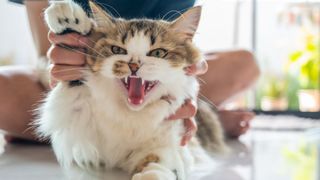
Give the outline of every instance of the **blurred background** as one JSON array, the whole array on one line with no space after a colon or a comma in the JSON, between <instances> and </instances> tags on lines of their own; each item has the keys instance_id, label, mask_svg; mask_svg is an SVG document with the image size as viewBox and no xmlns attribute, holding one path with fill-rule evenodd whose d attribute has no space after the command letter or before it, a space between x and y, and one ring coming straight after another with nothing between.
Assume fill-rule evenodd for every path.
<instances>
[{"instance_id":1,"label":"blurred background","mask_svg":"<svg viewBox=\"0 0 320 180\"><path fill-rule=\"evenodd\" d=\"M225 107L231 109L254 109L257 113L276 114L292 114L305 117L320 118L320 102L320 1L314 0L232 0L227 1L204 1L205 7L204 15L201 24L198 37L196 41L203 50L216 50L238 48L243 48L251 50L255 55L260 67L262 74L258 83L245 95L238 97L234 100L225 104Z\"/></svg>"}]
</instances>

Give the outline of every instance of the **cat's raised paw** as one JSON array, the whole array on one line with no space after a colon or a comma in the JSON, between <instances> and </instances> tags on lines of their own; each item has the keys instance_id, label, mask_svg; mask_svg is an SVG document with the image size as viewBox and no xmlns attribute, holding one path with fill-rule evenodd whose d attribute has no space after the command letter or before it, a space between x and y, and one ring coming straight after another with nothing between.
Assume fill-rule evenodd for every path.
<instances>
[{"instance_id":1,"label":"cat's raised paw","mask_svg":"<svg viewBox=\"0 0 320 180\"><path fill-rule=\"evenodd\" d=\"M84 10L77 4L71 1L69 2L61 1L57 1L59 2L53 2L50 6L50 7L45 10L45 19L51 31L57 34L61 34L66 32L69 31L74 31L79 33L83 35L86 35L91 31L92 27L92 23L91 21Z\"/></svg>"}]
</instances>

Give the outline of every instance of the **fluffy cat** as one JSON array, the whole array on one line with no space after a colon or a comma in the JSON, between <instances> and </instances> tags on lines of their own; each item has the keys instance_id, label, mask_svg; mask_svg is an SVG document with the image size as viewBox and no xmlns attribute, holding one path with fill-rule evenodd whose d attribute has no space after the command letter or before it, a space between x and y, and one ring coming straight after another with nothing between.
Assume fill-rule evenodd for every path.
<instances>
[{"instance_id":1,"label":"fluffy cat","mask_svg":"<svg viewBox=\"0 0 320 180\"><path fill-rule=\"evenodd\" d=\"M140 19L126 20L112 17L93 2L89 1L92 12L90 18L79 5L71 1L55 1L45 10L45 19L51 31L58 34L66 33L72 30L88 36L94 44L93 48L88 48L86 66L83 71L85 75L81 81L61 82L49 93L45 101L38 110L39 118L36 123L39 134L43 137L49 138L58 161L66 170L76 168L98 174L106 169L119 168L131 174L133 180L185 180L200 156L208 158L204 149L211 150L219 150L224 149L223 134L217 117L207 103L200 102L197 122L199 127L198 136L193 138L187 146L180 146L180 142L184 129L183 120L171 121L164 120L182 106L186 99L197 99L199 85L195 77L186 75L184 68L203 59L200 52L191 41L196 30L200 19L201 7L194 7L187 11L174 21L170 22L159 20Z\"/></svg>"}]
</instances>

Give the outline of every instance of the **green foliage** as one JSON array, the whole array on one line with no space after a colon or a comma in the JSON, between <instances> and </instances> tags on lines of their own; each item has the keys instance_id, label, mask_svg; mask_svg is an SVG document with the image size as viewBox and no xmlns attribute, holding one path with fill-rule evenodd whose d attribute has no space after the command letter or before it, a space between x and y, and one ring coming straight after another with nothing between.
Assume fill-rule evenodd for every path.
<instances>
[{"instance_id":1,"label":"green foliage","mask_svg":"<svg viewBox=\"0 0 320 180\"><path fill-rule=\"evenodd\" d=\"M13 64L13 57L11 56L7 56L9 57L0 57L0 66L10 65Z\"/></svg>"},{"instance_id":2,"label":"green foliage","mask_svg":"<svg viewBox=\"0 0 320 180\"><path fill-rule=\"evenodd\" d=\"M265 96L277 99L278 98L284 97L286 95L287 87L287 81L285 80L283 80L273 76L269 76L263 83L262 95Z\"/></svg>"},{"instance_id":3,"label":"green foliage","mask_svg":"<svg viewBox=\"0 0 320 180\"><path fill-rule=\"evenodd\" d=\"M285 147L282 152L287 161L294 169L294 175L293 179L296 180L314 180L316 176L316 164L318 156L318 152L316 144L312 144L303 142L298 146L300 147L293 148Z\"/></svg>"},{"instance_id":4,"label":"green foliage","mask_svg":"<svg viewBox=\"0 0 320 180\"><path fill-rule=\"evenodd\" d=\"M288 75L288 84L287 93L288 105L288 109L292 110L296 110L299 109L299 105L298 92L300 88L299 82L296 77L292 75Z\"/></svg>"},{"instance_id":5,"label":"green foliage","mask_svg":"<svg viewBox=\"0 0 320 180\"><path fill-rule=\"evenodd\" d=\"M289 65L295 64L299 64L299 79L298 77L300 88L305 89L319 89L320 87L320 40L315 38L315 36L309 35L306 39L306 43L304 48L293 52L289 55Z\"/></svg>"},{"instance_id":6,"label":"green foliage","mask_svg":"<svg viewBox=\"0 0 320 180\"><path fill-rule=\"evenodd\" d=\"M267 75L263 75L264 79L260 79L257 91L256 92L256 99L255 97L256 108L261 109L261 102L263 97L269 97L275 99L282 98L286 98L288 101L288 108L293 110L298 109L299 105L298 98L296 93L299 88L299 86L296 81L296 78L292 78L291 76L286 75L285 77L281 77L281 75L275 76L276 75L265 74Z\"/></svg>"}]
</instances>

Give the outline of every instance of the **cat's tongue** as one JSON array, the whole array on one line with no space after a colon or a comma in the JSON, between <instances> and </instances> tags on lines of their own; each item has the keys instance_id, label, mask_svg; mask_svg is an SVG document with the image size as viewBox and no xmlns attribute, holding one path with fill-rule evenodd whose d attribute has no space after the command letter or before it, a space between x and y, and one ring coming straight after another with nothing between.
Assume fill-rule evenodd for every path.
<instances>
[{"instance_id":1,"label":"cat's tongue","mask_svg":"<svg viewBox=\"0 0 320 180\"><path fill-rule=\"evenodd\" d=\"M146 83L142 84L142 79L138 77L129 77L128 80L128 99L129 103L136 105L139 105L143 103L145 94L145 84Z\"/></svg>"}]
</instances>

